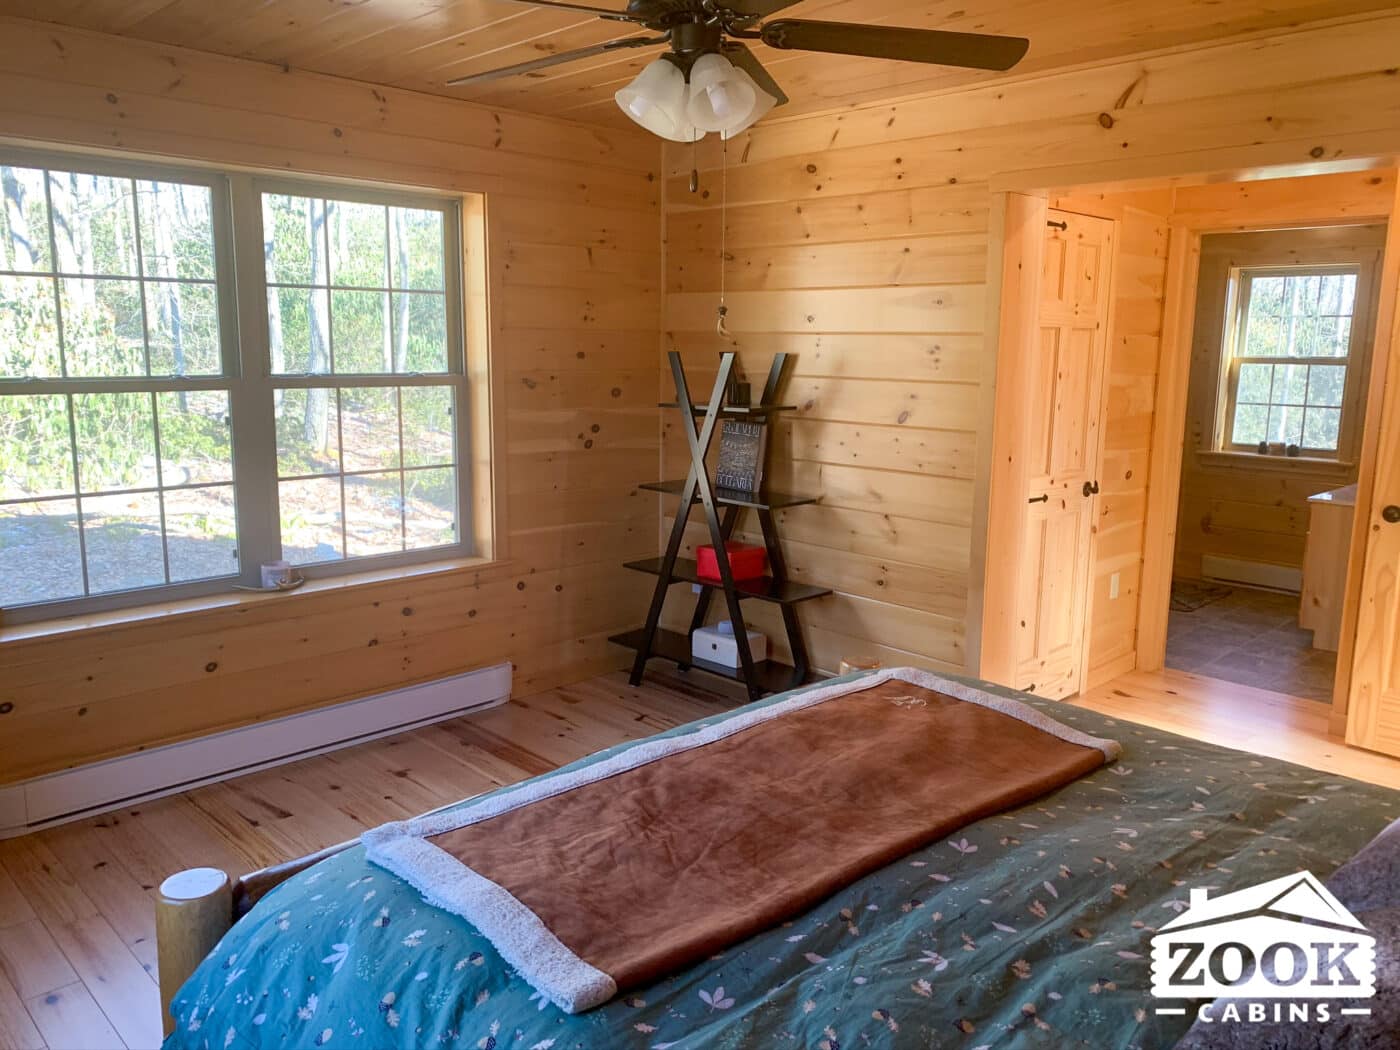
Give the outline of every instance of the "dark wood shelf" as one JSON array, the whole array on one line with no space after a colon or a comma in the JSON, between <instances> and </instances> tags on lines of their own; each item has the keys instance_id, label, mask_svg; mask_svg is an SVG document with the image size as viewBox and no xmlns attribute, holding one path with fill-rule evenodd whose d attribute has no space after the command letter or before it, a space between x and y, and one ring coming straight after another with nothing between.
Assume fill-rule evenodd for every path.
<instances>
[{"instance_id":1,"label":"dark wood shelf","mask_svg":"<svg viewBox=\"0 0 1400 1050\"><path fill-rule=\"evenodd\" d=\"M666 659L684 667L691 667L732 681L747 683L742 669L692 658L689 634L658 628L647 651L650 657ZM782 692L800 683L795 681L795 671L793 667L771 659L753 663L754 683L765 693ZM646 629L638 629L610 637L610 641L627 648L640 651L646 643Z\"/></svg>"},{"instance_id":2,"label":"dark wood shelf","mask_svg":"<svg viewBox=\"0 0 1400 1050\"><path fill-rule=\"evenodd\" d=\"M748 492L741 490L715 487L713 491L717 502L722 505L744 507L762 510L773 510L816 503L821 498L816 495L793 494L762 488L757 492ZM677 496L681 495L686 484L686 480L670 480L666 481L641 483L638 488ZM700 502L698 495L693 502Z\"/></svg>"},{"instance_id":3,"label":"dark wood shelf","mask_svg":"<svg viewBox=\"0 0 1400 1050\"><path fill-rule=\"evenodd\" d=\"M735 580L735 588L741 598L753 598L778 604L794 604L832 594L831 589L786 581L775 581L771 576ZM718 588L723 586L721 579L699 576L696 560L676 558L670 578L674 582L684 582ZM660 576L665 558L658 557L625 563L625 568Z\"/></svg>"},{"instance_id":4,"label":"dark wood shelf","mask_svg":"<svg viewBox=\"0 0 1400 1050\"><path fill-rule=\"evenodd\" d=\"M638 489L683 497L689 491L695 496L677 508L663 556L624 563L624 568L657 577L643 628L612 637L611 641L636 650L628 681L639 686L651 658L659 657L743 684L750 701L800 685L809 677L810 662L798 617L798 604L832 593L827 589L790 581L773 511L817 502L819 497L784 493L763 487L754 492L715 486L706 458L722 428L719 417L750 418L768 424L778 412L792 411L795 406L777 404L790 354L775 353L757 404L735 406L723 404L738 357L733 350L721 353L709 400L698 404L689 386L679 351L667 352L677 397L661 407L676 410L689 434L690 472L686 480L643 482ZM777 605L792 666L773 661L754 661L745 632L742 600L751 598ZM767 575L751 580L735 580L723 551L745 510L752 510L758 521L768 558ZM709 622L711 605L714 598L722 598L729 621L736 625L735 646L739 668L692 658L691 637ZM700 504L707 530L718 557L719 579L700 578L696 561L680 557L691 512ZM661 619L671 586L677 583L699 584L688 630L662 630Z\"/></svg>"},{"instance_id":5,"label":"dark wood shelf","mask_svg":"<svg viewBox=\"0 0 1400 1050\"><path fill-rule=\"evenodd\" d=\"M744 406L727 404L720 407L719 415L723 416L740 418L744 417L768 415L781 412L796 411L798 406L792 405L754 405ZM698 417L708 414L708 405L703 403L692 403L692 410ZM658 403L660 408L674 409L680 407L680 403L675 401Z\"/></svg>"}]
</instances>

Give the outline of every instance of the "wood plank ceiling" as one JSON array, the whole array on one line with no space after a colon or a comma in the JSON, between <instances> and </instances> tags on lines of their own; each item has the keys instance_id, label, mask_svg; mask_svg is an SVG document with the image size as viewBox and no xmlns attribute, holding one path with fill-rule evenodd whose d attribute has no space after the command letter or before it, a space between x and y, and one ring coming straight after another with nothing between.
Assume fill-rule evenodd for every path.
<instances>
[{"instance_id":1,"label":"wood plank ceiling","mask_svg":"<svg viewBox=\"0 0 1400 1050\"><path fill-rule=\"evenodd\" d=\"M648 49L591 58L532 75L452 90L444 83L456 77L634 33L634 27L574 13L545 10L506 0L0 0L1 13L192 48L603 125L626 124L611 96L655 55ZM1033 44L1017 75L1386 9L1394 0L1119 0L1074 5L1058 0L942 0L914 3L897 0L803 0L782 15L1029 36ZM789 116L956 86L998 75L947 68L796 52L774 52L759 45L755 49L793 101L778 114ZM622 0L592 0L602 6L622 8Z\"/></svg>"}]
</instances>

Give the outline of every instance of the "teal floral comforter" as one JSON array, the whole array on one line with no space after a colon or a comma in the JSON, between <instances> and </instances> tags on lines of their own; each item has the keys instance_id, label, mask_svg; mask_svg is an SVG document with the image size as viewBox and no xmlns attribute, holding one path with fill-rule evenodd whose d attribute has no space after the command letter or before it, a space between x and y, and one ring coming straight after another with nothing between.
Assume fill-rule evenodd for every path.
<instances>
[{"instance_id":1,"label":"teal floral comforter","mask_svg":"<svg viewBox=\"0 0 1400 1050\"><path fill-rule=\"evenodd\" d=\"M1199 742L1048 701L1021 697L1071 726L1123 742L1123 759L1031 804L985 819L852 885L812 911L648 988L576 1017L550 1006L502 962L488 942L463 920L426 904L407 884L368 862L358 846L283 883L230 931L174 999L177 1026L165 1048L469 1048L473 1050L811 1050L1081 1047L1096 1049L1171 1047L1192 1019L1154 1016L1149 995L1149 936L1186 906L1191 886L1228 890L1306 868L1323 879L1400 813L1398 792Z\"/></svg>"}]
</instances>

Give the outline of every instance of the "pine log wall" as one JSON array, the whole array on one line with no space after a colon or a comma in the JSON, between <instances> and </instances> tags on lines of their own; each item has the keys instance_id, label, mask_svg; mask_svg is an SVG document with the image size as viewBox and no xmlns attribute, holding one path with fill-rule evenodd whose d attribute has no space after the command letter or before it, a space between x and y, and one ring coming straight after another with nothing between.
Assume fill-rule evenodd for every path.
<instances>
[{"instance_id":1,"label":"pine log wall","mask_svg":"<svg viewBox=\"0 0 1400 1050\"><path fill-rule=\"evenodd\" d=\"M370 179L432 189L486 194L490 241L497 545L501 559L485 568L395 577L365 586L329 586L274 598L50 636L21 626L0 629L0 699L14 706L0 717L0 782L508 660L515 661L517 694L589 676L623 661L605 637L631 624L645 598L644 582L618 570L618 562L653 550L658 508L633 487L657 468L656 404L660 266L659 147L643 132L604 130L123 39L0 18L0 136L301 173Z\"/></svg>"},{"instance_id":2,"label":"pine log wall","mask_svg":"<svg viewBox=\"0 0 1400 1050\"><path fill-rule=\"evenodd\" d=\"M788 397L799 409L779 430L774 484L824 492L821 506L794 508L781 520L796 577L833 585L838 593L801 610L815 663L833 670L845 654L871 654L889 662L971 671L978 669L980 563L1010 554L983 548L991 423L993 338L999 262L986 256L998 232L997 190L1026 191L1246 169L1390 155L1400 148L1400 83L1393 74L1400 19L1392 16L1316 27L811 117L766 123L728 143L727 177L719 143L667 148L664 342L699 364L727 344L738 350L753 380L776 348L799 353ZM1148 479L1138 473L1152 417L1160 318L1153 313L1165 270L1163 215L1141 207L1130 218L1132 287L1115 307L1130 341L1115 347L1108 463L1117 472L1105 507L1121 520L1102 523L1116 566L1096 578L1096 594L1118 570L1122 589L1136 589ZM1125 612L1093 623L1096 668L1132 661L1132 596L1098 608ZM714 335L723 242L730 341ZM683 448L674 433L662 443L670 474L684 466ZM692 163L700 168L700 193L687 191ZM727 200L729 215L721 243L720 205Z\"/></svg>"}]
</instances>

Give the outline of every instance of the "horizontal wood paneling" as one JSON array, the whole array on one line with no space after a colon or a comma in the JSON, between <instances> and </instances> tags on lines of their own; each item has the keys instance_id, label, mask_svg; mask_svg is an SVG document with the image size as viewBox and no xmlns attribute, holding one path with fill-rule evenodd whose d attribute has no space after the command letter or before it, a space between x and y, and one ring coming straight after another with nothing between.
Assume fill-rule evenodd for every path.
<instances>
[{"instance_id":1,"label":"horizontal wood paneling","mask_svg":"<svg viewBox=\"0 0 1400 1050\"><path fill-rule=\"evenodd\" d=\"M666 150L664 330L697 370L720 349L736 349L751 380L779 348L799 355L787 398L799 408L775 433L774 482L821 491L822 505L785 511L781 526L813 578L834 585L838 594L801 610L817 663L833 670L842 656L869 650L888 660L963 667L979 643L966 620L982 582L969 577L981 538L974 528L987 486L989 312L997 306L988 273L1000 273L1001 257L991 258L993 189L1051 190L1068 185L1174 178L1182 184L1118 202L1125 238L1116 285L1091 656L1094 668L1119 667L1134 649L1168 242L1167 216L1178 193L1192 221L1223 222L1224 200L1194 186L1210 173L1338 161L1362 167L1391 154L1400 140L1400 102L1393 73L1400 18L1385 16L1095 65L1078 70L803 118L764 122L722 148L717 142ZM1364 213L1386 188L1382 173L1336 175L1336 214ZM1259 214L1287 215L1290 205L1261 183L1227 191L1254 200ZM722 262L731 339L713 334ZM663 450L672 473L683 467L682 449L669 432ZM872 587L903 569L913 582L905 589ZM689 602L673 595L669 614L679 616ZM688 192L691 167L699 169L698 192ZM1116 572L1120 598L1106 598Z\"/></svg>"},{"instance_id":2,"label":"horizontal wood paneling","mask_svg":"<svg viewBox=\"0 0 1400 1050\"><path fill-rule=\"evenodd\" d=\"M499 662L517 663L517 690L586 676L623 659L606 641L608 631L628 627L645 595L644 581L618 572L617 562L654 546L658 508L633 487L655 471L659 440L655 406L661 267L657 145L642 133L606 131L196 53L5 20L0 40L0 133L73 145L127 149L210 163L392 181L431 189L485 191L489 223L497 518L504 565L302 592L272 600L21 642L0 640L0 698L15 705L0 727L0 779L9 780Z\"/></svg>"}]
</instances>

